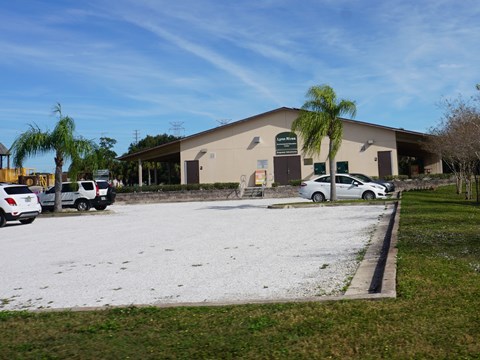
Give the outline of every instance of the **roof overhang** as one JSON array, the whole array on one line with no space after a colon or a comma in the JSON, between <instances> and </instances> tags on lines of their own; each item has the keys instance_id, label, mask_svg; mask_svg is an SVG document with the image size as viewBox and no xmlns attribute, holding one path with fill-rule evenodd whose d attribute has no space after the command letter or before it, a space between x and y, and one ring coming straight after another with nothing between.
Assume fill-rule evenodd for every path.
<instances>
[{"instance_id":1,"label":"roof overhang","mask_svg":"<svg viewBox=\"0 0 480 360\"><path fill-rule=\"evenodd\" d=\"M424 147L425 144L432 135L427 134L408 131L402 129L395 132L396 133L397 149L398 155L409 156L415 157L419 155L427 152Z\"/></svg>"},{"instance_id":2,"label":"roof overhang","mask_svg":"<svg viewBox=\"0 0 480 360\"><path fill-rule=\"evenodd\" d=\"M136 161L141 159L142 161L163 162L180 162L180 146L181 140L176 140L171 142L154 147L118 157L118 160L125 161Z\"/></svg>"}]
</instances>

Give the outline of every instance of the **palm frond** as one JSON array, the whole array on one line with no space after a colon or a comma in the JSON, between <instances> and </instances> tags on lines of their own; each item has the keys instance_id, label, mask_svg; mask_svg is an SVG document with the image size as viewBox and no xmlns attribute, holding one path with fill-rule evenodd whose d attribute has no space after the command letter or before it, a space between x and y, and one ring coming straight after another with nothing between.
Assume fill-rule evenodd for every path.
<instances>
[{"instance_id":1,"label":"palm frond","mask_svg":"<svg viewBox=\"0 0 480 360\"><path fill-rule=\"evenodd\" d=\"M320 155L322 139L328 135L332 145L328 158L335 157L341 145L343 134L343 123L339 117L346 115L353 117L356 115L356 107L355 102L347 100L343 100L338 101L335 91L328 85L320 85L309 88L306 94L307 99L303 105L298 116L292 124L292 131L299 133L303 141L303 146L302 150L307 156L312 155Z\"/></svg>"},{"instance_id":2,"label":"palm frond","mask_svg":"<svg viewBox=\"0 0 480 360\"><path fill-rule=\"evenodd\" d=\"M18 136L13 143L11 148L14 154L13 161L16 167L23 167L23 162L27 157L34 156L38 154L42 154L50 151L49 145L51 133L47 132L43 132L35 123L34 125L30 124L28 130Z\"/></svg>"}]
</instances>

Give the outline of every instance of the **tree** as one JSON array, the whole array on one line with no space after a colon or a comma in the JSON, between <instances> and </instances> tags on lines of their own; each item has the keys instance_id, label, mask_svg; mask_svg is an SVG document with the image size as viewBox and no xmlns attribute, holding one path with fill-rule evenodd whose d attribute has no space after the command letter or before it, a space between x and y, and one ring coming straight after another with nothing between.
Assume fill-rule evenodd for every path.
<instances>
[{"instance_id":1,"label":"tree","mask_svg":"<svg viewBox=\"0 0 480 360\"><path fill-rule=\"evenodd\" d=\"M93 178L93 171L100 169L109 169L111 173L115 178L119 165L116 159L117 155L112 149L117 142L115 139L107 137L100 137L99 145L93 143L93 149L87 156L71 163L69 170L71 172L81 173Z\"/></svg>"},{"instance_id":2,"label":"tree","mask_svg":"<svg viewBox=\"0 0 480 360\"><path fill-rule=\"evenodd\" d=\"M463 181L465 184L465 191L466 199L472 199L472 177L474 178L477 191L477 203L479 199L478 189L479 185L478 179L480 158L480 110L476 104L471 101L467 101L460 97L455 100L445 100L444 105L444 114L439 124L429 132L433 135L425 145L428 151L440 154L444 162L455 175L457 184L457 193L460 194L463 190Z\"/></svg>"},{"instance_id":3,"label":"tree","mask_svg":"<svg viewBox=\"0 0 480 360\"><path fill-rule=\"evenodd\" d=\"M78 161L80 157L89 153L92 149L94 145L91 141L74 135L75 129L75 124L73 119L62 114L61 106L58 102L53 111L59 119L53 131L41 131L37 125L29 125L29 129L17 137L12 146L14 154L14 162L16 166L21 167L25 158L41 153L48 153L52 151L55 153L55 194L54 211L61 211L62 207L61 201L62 169L65 160ZM73 177L76 177L73 172Z\"/></svg>"},{"instance_id":4,"label":"tree","mask_svg":"<svg viewBox=\"0 0 480 360\"><path fill-rule=\"evenodd\" d=\"M152 176L150 171L154 171L154 180L157 179L156 183L180 183L180 169L178 163L164 163L145 161L142 168L148 172L149 184L150 184ZM178 140L181 137L165 134L159 134L154 136L148 135L136 143L129 144L128 152L123 155L131 154L142 150L151 148ZM136 162L123 162L121 172L126 184L131 184L138 183L138 172Z\"/></svg>"},{"instance_id":5,"label":"tree","mask_svg":"<svg viewBox=\"0 0 480 360\"><path fill-rule=\"evenodd\" d=\"M303 140L303 147L302 151L307 155L320 155L322 141L324 137L329 137L329 149L328 154L330 173L330 200L333 201L337 200L336 196L335 177L336 168L335 165L335 157L341 145L343 134L343 124L340 116L348 116L355 117L356 113L356 106L354 101L342 99L338 100L335 92L329 85L323 85L319 86L313 86L307 91L306 96L307 100L302 107L299 115L292 124L292 132L299 132Z\"/></svg>"},{"instance_id":6,"label":"tree","mask_svg":"<svg viewBox=\"0 0 480 360\"><path fill-rule=\"evenodd\" d=\"M176 136L165 134L159 134L154 136L148 135L136 143L130 144L127 154L130 154L141 150L150 148L171 142L181 138Z\"/></svg>"}]
</instances>

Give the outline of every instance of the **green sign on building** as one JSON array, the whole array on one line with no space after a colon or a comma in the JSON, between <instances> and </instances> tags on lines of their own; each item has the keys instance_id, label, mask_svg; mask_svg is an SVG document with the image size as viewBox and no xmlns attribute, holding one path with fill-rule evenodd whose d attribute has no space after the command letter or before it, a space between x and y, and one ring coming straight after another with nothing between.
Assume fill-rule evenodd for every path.
<instances>
[{"instance_id":1,"label":"green sign on building","mask_svg":"<svg viewBox=\"0 0 480 360\"><path fill-rule=\"evenodd\" d=\"M296 154L298 153L297 136L294 132L284 132L280 133L276 136L276 155Z\"/></svg>"}]
</instances>

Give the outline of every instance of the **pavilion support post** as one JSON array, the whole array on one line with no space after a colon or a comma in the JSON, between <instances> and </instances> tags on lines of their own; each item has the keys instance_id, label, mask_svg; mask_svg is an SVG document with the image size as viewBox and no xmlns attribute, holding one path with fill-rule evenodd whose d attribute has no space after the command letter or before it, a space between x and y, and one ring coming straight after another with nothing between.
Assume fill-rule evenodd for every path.
<instances>
[{"instance_id":1,"label":"pavilion support post","mask_svg":"<svg viewBox=\"0 0 480 360\"><path fill-rule=\"evenodd\" d=\"M140 158L138 161L138 173L139 183L139 187L142 187L143 181L142 173L143 173L142 165L142 161Z\"/></svg>"}]
</instances>

